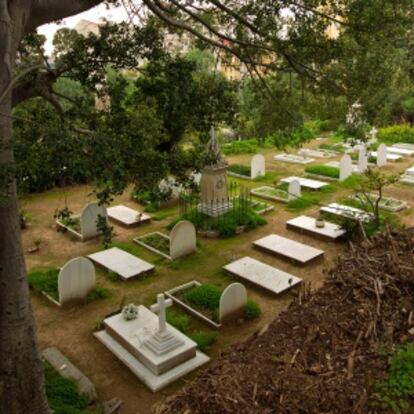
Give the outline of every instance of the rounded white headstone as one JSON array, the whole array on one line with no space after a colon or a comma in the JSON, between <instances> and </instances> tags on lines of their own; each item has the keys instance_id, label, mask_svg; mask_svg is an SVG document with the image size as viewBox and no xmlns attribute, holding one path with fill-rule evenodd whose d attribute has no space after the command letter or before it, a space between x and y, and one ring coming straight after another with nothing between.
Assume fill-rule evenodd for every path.
<instances>
[{"instance_id":1,"label":"rounded white headstone","mask_svg":"<svg viewBox=\"0 0 414 414\"><path fill-rule=\"evenodd\" d=\"M262 154L257 154L252 157L251 164L251 178L254 179L260 176L264 176L265 174L265 158Z\"/></svg>"},{"instance_id":2,"label":"rounded white headstone","mask_svg":"<svg viewBox=\"0 0 414 414\"><path fill-rule=\"evenodd\" d=\"M301 188L300 181L296 179L290 182L288 188L288 201L294 200L295 199L301 197Z\"/></svg>"},{"instance_id":3,"label":"rounded white headstone","mask_svg":"<svg viewBox=\"0 0 414 414\"><path fill-rule=\"evenodd\" d=\"M173 228L170 234L170 255L172 259L173 259L190 254L196 251L196 230L194 226L191 222L185 220L177 223Z\"/></svg>"},{"instance_id":4,"label":"rounded white headstone","mask_svg":"<svg viewBox=\"0 0 414 414\"><path fill-rule=\"evenodd\" d=\"M342 181L346 180L348 177L352 175L352 161L351 157L347 154L346 154L341 158L340 163L340 176L339 180Z\"/></svg>"},{"instance_id":5,"label":"rounded white headstone","mask_svg":"<svg viewBox=\"0 0 414 414\"><path fill-rule=\"evenodd\" d=\"M96 282L95 269L93 263L88 259L83 257L80 257L69 260L61 269L58 276L58 285L59 301L61 305L63 305L68 302L76 300L85 300L88 294L94 290L96 286Z\"/></svg>"},{"instance_id":6,"label":"rounded white headstone","mask_svg":"<svg viewBox=\"0 0 414 414\"><path fill-rule=\"evenodd\" d=\"M240 283L236 282L229 285L223 292L220 299L219 312L219 321L224 322L243 316L247 301L247 292L245 287Z\"/></svg>"},{"instance_id":7,"label":"rounded white headstone","mask_svg":"<svg viewBox=\"0 0 414 414\"><path fill-rule=\"evenodd\" d=\"M107 218L107 212L105 206L97 204L99 202L94 202L85 206L81 213L80 218L80 222L81 234L83 239L93 238L99 234L97 227L97 221L99 216L103 216L103 217Z\"/></svg>"},{"instance_id":8,"label":"rounded white headstone","mask_svg":"<svg viewBox=\"0 0 414 414\"><path fill-rule=\"evenodd\" d=\"M387 149L386 145L382 143L383 144L380 144L377 150L377 165L378 167L382 167L386 165L387 163Z\"/></svg>"}]
</instances>

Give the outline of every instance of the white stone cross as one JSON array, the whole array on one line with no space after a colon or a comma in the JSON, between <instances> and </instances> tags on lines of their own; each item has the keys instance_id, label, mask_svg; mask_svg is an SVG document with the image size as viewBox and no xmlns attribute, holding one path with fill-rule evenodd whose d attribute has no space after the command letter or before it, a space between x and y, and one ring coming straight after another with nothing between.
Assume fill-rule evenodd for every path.
<instances>
[{"instance_id":1,"label":"white stone cross","mask_svg":"<svg viewBox=\"0 0 414 414\"><path fill-rule=\"evenodd\" d=\"M173 304L171 299L165 299L164 293L163 295L162 293L157 295L157 303L151 306L150 309L153 312L158 313L159 323L159 332L162 333L166 331L166 310L167 308L172 306L172 303Z\"/></svg>"},{"instance_id":2,"label":"white stone cross","mask_svg":"<svg viewBox=\"0 0 414 414\"><path fill-rule=\"evenodd\" d=\"M372 137L372 138L375 142L377 136L378 130L375 126L371 129L370 133Z\"/></svg>"}]
</instances>

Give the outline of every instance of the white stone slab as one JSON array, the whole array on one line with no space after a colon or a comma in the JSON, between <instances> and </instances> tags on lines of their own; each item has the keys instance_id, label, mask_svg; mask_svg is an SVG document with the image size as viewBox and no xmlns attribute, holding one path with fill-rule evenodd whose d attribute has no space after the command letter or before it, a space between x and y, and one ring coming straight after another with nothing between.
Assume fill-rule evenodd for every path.
<instances>
[{"instance_id":1,"label":"white stone slab","mask_svg":"<svg viewBox=\"0 0 414 414\"><path fill-rule=\"evenodd\" d=\"M131 226L150 221L151 217L150 216L128 207L123 205L117 205L119 206L114 206L107 209L108 217L122 224L127 226Z\"/></svg>"},{"instance_id":2,"label":"white stone slab","mask_svg":"<svg viewBox=\"0 0 414 414\"><path fill-rule=\"evenodd\" d=\"M380 144L377 150L376 162L378 167L382 167L386 165L387 163L387 146L386 148L385 144Z\"/></svg>"},{"instance_id":3,"label":"white stone slab","mask_svg":"<svg viewBox=\"0 0 414 414\"><path fill-rule=\"evenodd\" d=\"M280 180L280 182L289 184L291 182L295 180L298 180L302 188L303 187L309 188L313 190L318 190L330 184L327 183L322 181L305 178L301 177L291 176L292 177L287 177Z\"/></svg>"},{"instance_id":4,"label":"white stone slab","mask_svg":"<svg viewBox=\"0 0 414 414\"><path fill-rule=\"evenodd\" d=\"M315 159L311 158L306 158L302 156L291 154L284 153L274 156L274 158L277 161L292 163L301 164L307 164L311 163L315 161Z\"/></svg>"},{"instance_id":5,"label":"white stone slab","mask_svg":"<svg viewBox=\"0 0 414 414\"><path fill-rule=\"evenodd\" d=\"M391 146L394 148L398 148L405 149L409 150L414 151L414 144L404 143L398 143Z\"/></svg>"},{"instance_id":6,"label":"white stone slab","mask_svg":"<svg viewBox=\"0 0 414 414\"><path fill-rule=\"evenodd\" d=\"M305 264L311 261L321 257L324 255L324 251L315 248L284 237L279 236L275 234L272 234L263 238L253 242L254 246L263 249L268 252L273 253L279 256L293 260L301 264Z\"/></svg>"},{"instance_id":7,"label":"white stone slab","mask_svg":"<svg viewBox=\"0 0 414 414\"><path fill-rule=\"evenodd\" d=\"M333 151L321 149L316 150L312 149L308 149L304 148L299 151L298 154L299 155L306 157L323 158L332 158L336 156L338 154L334 151Z\"/></svg>"},{"instance_id":8,"label":"white stone slab","mask_svg":"<svg viewBox=\"0 0 414 414\"><path fill-rule=\"evenodd\" d=\"M299 216L290 220L286 222L287 228L295 230L317 236L322 238L328 240L334 241L342 237L346 234L346 231L342 229L339 225L326 221L325 222L325 226L321 228L316 226L316 219L311 217L305 216Z\"/></svg>"},{"instance_id":9,"label":"white stone slab","mask_svg":"<svg viewBox=\"0 0 414 414\"><path fill-rule=\"evenodd\" d=\"M405 174L407 175L411 175L414 176L414 166L411 167L405 170Z\"/></svg>"},{"instance_id":10,"label":"white stone slab","mask_svg":"<svg viewBox=\"0 0 414 414\"><path fill-rule=\"evenodd\" d=\"M414 149L398 148L399 147L390 146L392 147L387 147L387 151L390 153L398 154L398 155L411 157L414 156Z\"/></svg>"},{"instance_id":11,"label":"white stone slab","mask_svg":"<svg viewBox=\"0 0 414 414\"><path fill-rule=\"evenodd\" d=\"M257 154L252 157L251 162L251 178L254 179L260 176L264 176L266 172L265 171L265 158L262 154Z\"/></svg>"},{"instance_id":12,"label":"white stone slab","mask_svg":"<svg viewBox=\"0 0 414 414\"><path fill-rule=\"evenodd\" d=\"M88 257L95 262L101 265L111 271L119 275L122 279L127 280L145 273L152 271L155 267L151 264L135 256L116 247L114 247L109 249L89 255Z\"/></svg>"},{"instance_id":13,"label":"white stone slab","mask_svg":"<svg viewBox=\"0 0 414 414\"><path fill-rule=\"evenodd\" d=\"M402 183L410 185L414 185L414 175L410 174L406 174L402 175L399 181Z\"/></svg>"},{"instance_id":14,"label":"white stone slab","mask_svg":"<svg viewBox=\"0 0 414 414\"><path fill-rule=\"evenodd\" d=\"M397 154L395 154L389 153L387 150L387 154L386 157L387 161L398 161L402 159L402 156ZM372 151L374 152L370 152L370 155L375 158L377 157L377 151Z\"/></svg>"},{"instance_id":15,"label":"white stone slab","mask_svg":"<svg viewBox=\"0 0 414 414\"><path fill-rule=\"evenodd\" d=\"M323 212L351 219L360 220L364 222L368 222L373 219L373 215L362 210L357 208L341 204L336 203L332 203L327 206L323 206L320 210Z\"/></svg>"},{"instance_id":16,"label":"white stone slab","mask_svg":"<svg viewBox=\"0 0 414 414\"><path fill-rule=\"evenodd\" d=\"M302 279L261 262L250 257L246 256L223 267L225 270L234 275L261 287L275 294L279 294L302 282Z\"/></svg>"},{"instance_id":17,"label":"white stone slab","mask_svg":"<svg viewBox=\"0 0 414 414\"><path fill-rule=\"evenodd\" d=\"M106 331L101 331L94 334L95 337L104 345L122 362L150 389L154 392L158 391L206 363L209 361L209 357L201 352L196 350L196 356L168 371L158 376L153 373L143 364L109 335Z\"/></svg>"}]
</instances>

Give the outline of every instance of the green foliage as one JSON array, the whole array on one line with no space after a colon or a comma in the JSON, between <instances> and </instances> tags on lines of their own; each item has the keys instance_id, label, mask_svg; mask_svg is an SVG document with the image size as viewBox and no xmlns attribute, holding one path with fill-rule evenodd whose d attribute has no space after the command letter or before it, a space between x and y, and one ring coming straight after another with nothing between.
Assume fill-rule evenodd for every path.
<instances>
[{"instance_id":1,"label":"green foliage","mask_svg":"<svg viewBox=\"0 0 414 414\"><path fill-rule=\"evenodd\" d=\"M29 286L39 292L43 292L51 297L56 300L58 300L58 279L59 269L53 268L47 269L40 269L29 271L27 275L28 279Z\"/></svg>"},{"instance_id":2,"label":"green foliage","mask_svg":"<svg viewBox=\"0 0 414 414\"><path fill-rule=\"evenodd\" d=\"M215 311L219 307L220 299L222 293L221 289L213 285L207 284L203 284L192 288L187 291L184 296L185 300L191 304L197 307L205 308L211 311Z\"/></svg>"},{"instance_id":3,"label":"green foliage","mask_svg":"<svg viewBox=\"0 0 414 414\"><path fill-rule=\"evenodd\" d=\"M215 343L217 339L218 333L213 331L196 331L198 332L191 333L189 336L192 340L196 342L198 347L202 352L206 352L210 346L214 344Z\"/></svg>"},{"instance_id":4,"label":"green foliage","mask_svg":"<svg viewBox=\"0 0 414 414\"><path fill-rule=\"evenodd\" d=\"M245 314L246 319L248 319L249 320L258 318L261 314L261 310L259 306L256 302L252 300L248 300L246 305Z\"/></svg>"},{"instance_id":5,"label":"green foliage","mask_svg":"<svg viewBox=\"0 0 414 414\"><path fill-rule=\"evenodd\" d=\"M400 348L392 355L388 374L387 378L377 383L375 396L378 400L373 403L379 405L382 409L389 410L396 413L401 413L407 411L414 396L414 345L409 344Z\"/></svg>"},{"instance_id":6,"label":"green foliage","mask_svg":"<svg viewBox=\"0 0 414 414\"><path fill-rule=\"evenodd\" d=\"M189 332L190 328L190 318L187 314L180 312L178 312L173 309L168 309L167 314L167 322L182 332L185 333Z\"/></svg>"},{"instance_id":7,"label":"green foliage","mask_svg":"<svg viewBox=\"0 0 414 414\"><path fill-rule=\"evenodd\" d=\"M91 302L98 299L104 299L108 297L109 296L109 292L106 288L98 286L96 286L95 290L88 295L87 300L89 302Z\"/></svg>"},{"instance_id":8,"label":"green foliage","mask_svg":"<svg viewBox=\"0 0 414 414\"><path fill-rule=\"evenodd\" d=\"M74 381L64 378L55 370L49 364L45 363L45 372L46 392L50 407L55 414L86 414L87 412L88 402L87 397L80 394Z\"/></svg>"},{"instance_id":9,"label":"green foliage","mask_svg":"<svg viewBox=\"0 0 414 414\"><path fill-rule=\"evenodd\" d=\"M289 201L288 206L289 210L298 211L303 210L315 205L317 203L317 199L309 194L303 194L302 196Z\"/></svg>"},{"instance_id":10,"label":"green foliage","mask_svg":"<svg viewBox=\"0 0 414 414\"><path fill-rule=\"evenodd\" d=\"M109 225L108 220L105 216L98 215L96 226L97 230L101 233L103 237L102 241L105 248L108 248L112 241L114 234L114 227Z\"/></svg>"},{"instance_id":11,"label":"green foliage","mask_svg":"<svg viewBox=\"0 0 414 414\"><path fill-rule=\"evenodd\" d=\"M237 164L232 164L227 167L228 172L229 171L240 175L246 176L250 178L251 174L251 169L249 166Z\"/></svg>"},{"instance_id":12,"label":"green foliage","mask_svg":"<svg viewBox=\"0 0 414 414\"><path fill-rule=\"evenodd\" d=\"M305 172L307 173L324 176L330 177L332 178L339 179L340 173L339 169L340 168L323 165L313 165L305 168Z\"/></svg>"},{"instance_id":13,"label":"green foliage","mask_svg":"<svg viewBox=\"0 0 414 414\"><path fill-rule=\"evenodd\" d=\"M166 255L170 255L170 246L169 239L157 233L152 233L140 239L142 242Z\"/></svg>"},{"instance_id":14,"label":"green foliage","mask_svg":"<svg viewBox=\"0 0 414 414\"><path fill-rule=\"evenodd\" d=\"M402 124L400 125L394 125L379 129L378 134L378 139L388 144L401 142L414 144L414 127L407 124Z\"/></svg>"},{"instance_id":15,"label":"green foliage","mask_svg":"<svg viewBox=\"0 0 414 414\"><path fill-rule=\"evenodd\" d=\"M229 143L225 143L222 147L222 151L224 155L248 154L256 154L259 150L259 142L255 139L247 139L249 140L233 141Z\"/></svg>"},{"instance_id":16,"label":"green foliage","mask_svg":"<svg viewBox=\"0 0 414 414\"><path fill-rule=\"evenodd\" d=\"M320 149L324 149L337 152L342 153L345 151L345 147L343 145L339 144L334 144L324 143L319 146Z\"/></svg>"},{"instance_id":17,"label":"green foliage","mask_svg":"<svg viewBox=\"0 0 414 414\"><path fill-rule=\"evenodd\" d=\"M314 135L318 134L331 131L335 129L335 125L334 124L331 120L321 120L317 119L315 120L309 120L304 123L304 127L312 131Z\"/></svg>"}]
</instances>

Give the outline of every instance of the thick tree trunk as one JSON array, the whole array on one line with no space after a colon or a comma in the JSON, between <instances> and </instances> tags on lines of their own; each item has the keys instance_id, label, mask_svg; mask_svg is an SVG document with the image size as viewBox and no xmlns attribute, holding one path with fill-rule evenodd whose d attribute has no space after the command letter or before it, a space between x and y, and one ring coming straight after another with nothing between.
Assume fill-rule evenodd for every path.
<instances>
[{"instance_id":1,"label":"thick tree trunk","mask_svg":"<svg viewBox=\"0 0 414 414\"><path fill-rule=\"evenodd\" d=\"M43 368L39 352L26 275L23 250L21 240L15 179L0 188L0 414L48 414L49 410L45 393ZM12 24L6 9L2 9L4 3L0 0L0 91L4 91L12 77L14 64L15 52L18 43L19 33L16 24ZM0 174L8 174L12 179L11 169L14 164L12 145L11 92L0 103Z\"/></svg>"}]
</instances>

